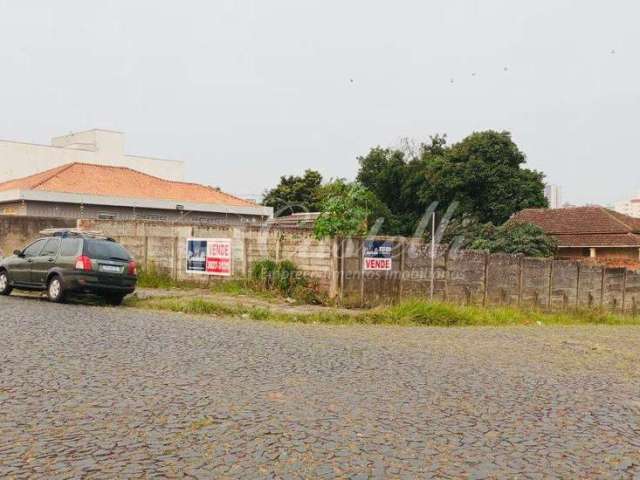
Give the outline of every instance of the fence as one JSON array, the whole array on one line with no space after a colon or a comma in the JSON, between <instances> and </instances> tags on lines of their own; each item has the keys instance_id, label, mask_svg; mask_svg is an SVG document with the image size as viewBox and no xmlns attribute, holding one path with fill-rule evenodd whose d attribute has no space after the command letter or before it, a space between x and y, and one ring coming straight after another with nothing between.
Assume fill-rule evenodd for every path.
<instances>
[{"instance_id":1,"label":"fence","mask_svg":"<svg viewBox=\"0 0 640 480\"><path fill-rule=\"evenodd\" d=\"M578 308L603 308L618 312L638 313L640 298L640 274L626 269L592 266L571 261L527 258L521 256L470 251L449 251L442 247L437 248L432 267L430 245L419 239L380 237L373 239L315 239L311 232L297 229L271 229L255 227L183 225L149 221L93 220L78 220L78 226L88 230L97 230L116 239L129 249L143 269L154 267L178 280L212 282L220 279L187 272L187 238L223 238L231 240L231 275L236 278L246 278L255 262L266 258L293 261L303 274L315 279L321 289L344 304L354 306L383 304L410 297L430 298L432 289L435 299L470 305L515 305L555 310ZM76 226L76 221L46 218L0 216L0 248L4 256L25 244L44 228ZM363 246L372 240L388 245L391 251L387 259L380 263L384 268L380 270L365 268L368 253Z\"/></svg>"},{"instance_id":2,"label":"fence","mask_svg":"<svg viewBox=\"0 0 640 480\"><path fill-rule=\"evenodd\" d=\"M339 291L343 302L348 305L375 305L409 297L429 298L433 287L433 297L438 300L470 305L510 305L555 310L582 308L603 308L617 312L637 313L640 300L640 273L621 268L610 268L563 260L529 258L519 255L496 254L474 251L449 251L444 247L437 248L432 271L430 246L419 239L387 238L394 251L391 269L383 272L364 270L363 242L358 240L343 240L340 245L342 271Z\"/></svg>"}]
</instances>

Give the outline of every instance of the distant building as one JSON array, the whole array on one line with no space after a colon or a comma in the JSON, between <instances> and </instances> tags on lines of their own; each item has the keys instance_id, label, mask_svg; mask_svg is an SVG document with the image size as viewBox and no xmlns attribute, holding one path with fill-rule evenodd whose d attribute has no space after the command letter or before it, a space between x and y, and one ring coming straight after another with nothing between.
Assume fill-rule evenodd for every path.
<instances>
[{"instance_id":1,"label":"distant building","mask_svg":"<svg viewBox=\"0 0 640 480\"><path fill-rule=\"evenodd\" d=\"M304 212L302 213L294 213L290 215L274 218L268 221L268 225L272 227L282 228L303 229L313 229L317 220L321 214L320 212Z\"/></svg>"},{"instance_id":2,"label":"distant building","mask_svg":"<svg viewBox=\"0 0 640 480\"><path fill-rule=\"evenodd\" d=\"M562 202L561 187L557 185L547 184L545 187L544 194L547 199L549 204L549 208L554 209L562 208Z\"/></svg>"},{"instance_id":3,"label":"distant building","mask_svg":"<svg viewBox=\"0 0 640 480\"><path fill-rule=\"evenodd\" d=\"M614 259L637 262L640 260L640 220L602 207L595 206L560 209L526 209L515 214L510 221L532 223L537 225L558 242L558 257L572 259L587 258L609 260Z\"/></svg>"},{"instance_id":4,"label":"distant building","mask_svg":"<svg viewBox=\"0 0 640 480\"><path fill-rule=\"evenodd\" d=\"M0 140L0 182L21 178L74 162L98 165L126 167L145 173L169 180L180 181L184 180L184 165L183 161L168 160L149 157L124 154L125 137L123 133L109 130L94 129L87 131L79 132L53 138L50 145L41 145L8 140Z\"/></svg>"},{"instance_id":5,"label":"distant building","mask_svg":"<svg viewBox=\"0 0 640 480\"><path fill-rule=\"evenodd\" d=\"M272 216L273 208L260 206L253 202L232 196L212 187L191 183L169 180L121 166L102 165L74 162L29 176L0 183L0 214L30 216L83 219L139 219L175 222L226 224L251 223L262 223Z\"/></svg>"},{"instance_id":6,"label":"distant building","mask_svg":"<svg viewBox=\"0 0 640 480\"><path fill-rule=\"evenodd\" d=\"M615 211L636 218L640 218L640 193L634 197L628 200L621 201L615 203L614 207Z\"/></svg>"}]
</instances>

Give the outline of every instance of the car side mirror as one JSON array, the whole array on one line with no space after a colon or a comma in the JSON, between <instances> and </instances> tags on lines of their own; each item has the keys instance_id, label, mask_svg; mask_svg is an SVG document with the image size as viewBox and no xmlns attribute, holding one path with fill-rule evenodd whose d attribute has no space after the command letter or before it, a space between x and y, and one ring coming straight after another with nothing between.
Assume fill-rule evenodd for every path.
<instances>
[{"instance_id":1,"label":"car side mirror","mask_svg":"<svg viewBox=\"0 0 640 480\"><path fill-rule=\"evenodd\" d=\"M20 250L14 250L13 253L15 256L21 257L23 256L23 252Z\"/></svg>"}]
</instances>

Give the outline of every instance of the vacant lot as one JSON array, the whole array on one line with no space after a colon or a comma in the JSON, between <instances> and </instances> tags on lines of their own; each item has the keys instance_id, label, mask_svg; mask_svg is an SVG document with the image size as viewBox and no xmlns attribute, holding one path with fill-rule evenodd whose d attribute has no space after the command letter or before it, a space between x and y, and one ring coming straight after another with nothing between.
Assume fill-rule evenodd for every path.
<instances>
[{"instance_id":1,"label":"vacant lot","mask_svg":"<svg viewBox=\"0 0 640 480\"><path fill-rule=\"evenodd\" d=\"M431 477L520 478L632 478L640 473L640 327L540 327L455 329L284 324L187 316L179 314L73 305L54 305L32 298L1 298L0 303L0 477L88 478L192 476L198 478L427 478Z\"/></svg>"}]
</instances>

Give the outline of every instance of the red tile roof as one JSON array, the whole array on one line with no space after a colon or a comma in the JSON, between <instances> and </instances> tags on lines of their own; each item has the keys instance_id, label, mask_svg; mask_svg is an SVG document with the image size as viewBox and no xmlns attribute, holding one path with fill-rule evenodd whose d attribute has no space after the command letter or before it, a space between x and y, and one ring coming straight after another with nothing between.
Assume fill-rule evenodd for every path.
<instances>
[{"instance_id":1,"label":"red tile roof","mask_svg":"<svg viewBox=\"0 0 640 480\"><path fill-rule=\"evenodd\" d=\"M80 163L72 163L23 178L0 183L0 191L15 190L31 190L104 196L139 198L200 203L223 204L235 206L256 206L253 202L241 199L222 192L212 187L191 183L170 181L153 176L125 167L108 166Z\"/></svg>"},{"instance_id":2,"label":"red tile roof","mask_svg":"<svg viewBox=\"0 0 640 480\"><path fill-rule=\"evenodd\" d=\"M557 240L560 247L595 247L600 246L623 247L640 247L640 220L602 207L576 207L574 208L552 209L526 209L515 214L510 221L532 223L538 226Z\"/></svg>"}]
</instances>

